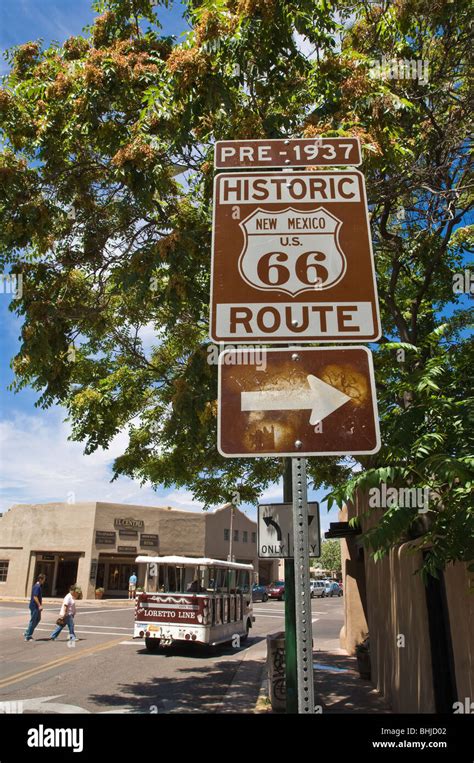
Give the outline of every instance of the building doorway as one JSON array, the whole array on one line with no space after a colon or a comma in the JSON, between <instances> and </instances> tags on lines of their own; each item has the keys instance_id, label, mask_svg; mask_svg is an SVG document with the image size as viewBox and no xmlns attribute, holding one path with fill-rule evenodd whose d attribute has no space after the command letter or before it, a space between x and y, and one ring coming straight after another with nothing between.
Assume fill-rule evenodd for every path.
<instances>
[{"instance_id":1,"label":"building doorway","mask_svg":"<svg viewBox=\"0 0 474 763\"><path fill-rule=\"evenodd\" d=\"M42 587L42 596L47 597L52 596L53 585L54 579L55 563L54 559L50 561L40 560L36 561L34 578L34 582L37 582L39 574L45 574L46 579Z\"/></svg>"},{"instance_id":2,"label":"building doorway","mask_svg":"<svg viewBox=\"0 0 474 763\"><path fill-rule=\"evenodd\" d=\"M70 586L77 582L78 560L69 560L59 558L56 582L56 595L60 596L64 596L68 593Z\"/></svg>"},{"instance_id":3,"label":"building doorway","mask_svg":"<svg viewBox=\"0 0 474 763\"><path fill-rule=\"evenodd\" d=\"M36 556L35 571L35 581L40 573L46 574L46 581L43 587L43 596L50 597L64 597L69 590L70 586L77 582L78 567L78 563L81 553L67 552L38 552Z\"/></svg>"},{"instance_id":4,"label":"building doorway","mask_svg":"<svg viewBox=\"0 0 474 763\"><path fill-rule=\"evenodd\" d=\"M104 587L104 597L117 598L128 598L128 593L129 579L133 571L137 574L139 587L144 585L145 571L145 565L136 563L133 557L107 556L101 554L98 562L96 582L96 587Z\"/></svg>"},{"instance_id":5,"label":"building doorway","mask_svg":"<svg viewBox=\"0 0 474 763\"><path fill-rule=\"evenodd\" d=\"M109 564L109 565L107 590L113 593L122 593L128 591L128 582L132 572L132 564L116 563Z\"/></svg>"},{"instance_id":6,"label":"building doorway","mask_svg":"<svg viewBox=\"0 0 474 763\"><path fill-rule=\"evenodd\" d=\"M104 588L105 591L104 579L105 577L105 565L103 562L98 564L97 568L96 583L95 582L96 588Z\"/></svg>"}]
</instances>

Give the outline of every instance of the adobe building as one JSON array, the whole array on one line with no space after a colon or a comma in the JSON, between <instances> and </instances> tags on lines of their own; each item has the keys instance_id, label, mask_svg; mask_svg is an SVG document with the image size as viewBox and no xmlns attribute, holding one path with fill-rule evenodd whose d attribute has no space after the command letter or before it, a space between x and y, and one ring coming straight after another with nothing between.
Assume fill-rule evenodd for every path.
<instances>
[{"instance_id":1,"label":"adobe building","mask_svg":"<svg viewBox=\"0 0 474 763\"><path fill-rule=\"evenodd\" d=\"M418 548L422 535L400 544L377 562L364 550L360 536L348 530L341 544L344 592L345 621L340 636L341 647L354 655L356 645L370 634L371 681L396 713L454 713L456 701L465 704L465 699L474 697L474 598L466 563L448 565L438 578L430 577L426 586L417 571L421 567L423 550ZM340 515L341 523L362 514L366 506L360 496L355 503L344 508ZM370 526L378 520L379 513L374 511L370 519ZM367 518L361 517L362 530L368 529Z\"/></svg>"},{"instance_id":2,"label":"adobe building","mask_svg":"<svg viewBox=\"0 0 474 763\"><path fill-rule=\"evenodd\" d=\"M272 581L274 562L261 560L260 569L257 557L257 525L239 509L228 504L213 511L192 512L171 508L97 502L81 502L73 504L62 503L14 505L0 519L0 596L28 596L39 573L46 573L45 596L63 596L73 582L82 588L84 598L94 598L96 588L103 587L105 597L128 597L128 580L133 570L137 571L139 587L145 584L145 565L136 565L135 558L139 555L181 555L228 560L229 554L236 562L251 563L263 583Z\"/></svg>"}]
</instances>

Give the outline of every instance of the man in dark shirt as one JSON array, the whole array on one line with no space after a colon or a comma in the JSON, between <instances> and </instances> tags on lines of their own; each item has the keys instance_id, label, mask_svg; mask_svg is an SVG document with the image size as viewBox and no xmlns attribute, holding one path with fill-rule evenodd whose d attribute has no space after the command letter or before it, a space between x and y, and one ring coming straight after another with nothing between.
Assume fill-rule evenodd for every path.
<instances>
[{"instance_id":1,"label":"man in dark shirt","mask_svg":"<svg viewBox=\"0 0 474 763\"><path fill-rule=\"evenodd\" d=\"M42 603L42 585L44 584L46 577L44 574L39 574L37 582L33 585L29 607L30 608L31 618L27 629L24 634L25 641L29 641L32 640L32 636L34 631L41 619L41 613L43 608Z\"/></svg>"}]
</instances>

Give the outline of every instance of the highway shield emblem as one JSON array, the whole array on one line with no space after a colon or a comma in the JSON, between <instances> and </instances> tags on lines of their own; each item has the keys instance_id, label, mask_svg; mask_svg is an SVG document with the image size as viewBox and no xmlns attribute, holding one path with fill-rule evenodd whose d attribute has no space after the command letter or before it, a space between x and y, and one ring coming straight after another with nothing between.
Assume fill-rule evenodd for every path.
<instances>
[{"instance_id":1,"label":"highway shield emblem","mask_svg":"<svg viewBox=\"0 0 474 763\"><path fill-rule=\"evenodd\" d=\"M322 207L313 210L303 211L289 207L280 211L272 211L259 208L253 211L240 225L245 237L244 246L239 259L239 271L244 280L253 287L262 290L279 290L293 296L308 291L328 289L338 283L344 276L347 265L346 258L339 244L339 233L343 222Z\"/></svg>"}]
</instances>

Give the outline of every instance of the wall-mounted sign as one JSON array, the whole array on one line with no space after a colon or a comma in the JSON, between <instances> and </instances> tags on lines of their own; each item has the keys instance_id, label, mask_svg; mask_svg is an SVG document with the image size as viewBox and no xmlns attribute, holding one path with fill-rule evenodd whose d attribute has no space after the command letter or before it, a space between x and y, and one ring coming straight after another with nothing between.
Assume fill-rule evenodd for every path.
<instances>
[{"instance_id":1,"label":"wall-mounted sign","mask_svg":"<svg viewBox=\"0 0 474 763\"><path fill-rule=\"evenodd\" d=\"M159 538L157 534L140 534L140 545L143 547L152 547L156 548L158 545Z\"/></svg>"},{"instance_id":2,"label":"wall-mounted sign","mask_svg":"<svg viewBox=\"0 0 474 763\"><path fill-rule=\"evenodd\" d=\"M144 530L144 521L131 518L116 518L114 521L114 527L118 529L129 530Z\"/></svg>"},{"instance_id":3,"label":"wall-mounted sign","mask_svg":"<svg viewBox=\"0 0 474 763\"><path fill-rule=\"evenodd\" d=\"M132 546L122 546L118 545L118 551L121 552L131 553L136 554L137 552L137 548Z\"/></svg>"},{"instance_id":4,"label":"wall-mounted sign","mask_svg":"<svg viewBox=\"0 0 474 763\"><path fill-rule=\"evenodd\" d=\"M119 530L119 538L122 539L138 539L138 531L136 530Z\"/></svg>"},{"instance_id":5,"label":"wall-mounted sign","mask_svg":"<svg viewBox=\"0 0 474 763\"><path fill-rule=\"evenodd\" d=\"M96 579L98 560L96 559L92 559L91 561L90 574L90 581L95 581Z\"/></svg>"},{"instance_id":6,"label":"wall-mounted sign","mask_svg":"<svg viewBox=\"0 0 474 763\"><path fill-rule=\"evenodd\" d=\"M111 531L96 531L95 538L95 545L115 545L116 541L116 533Z\"/></svg>"}]
</instances>

